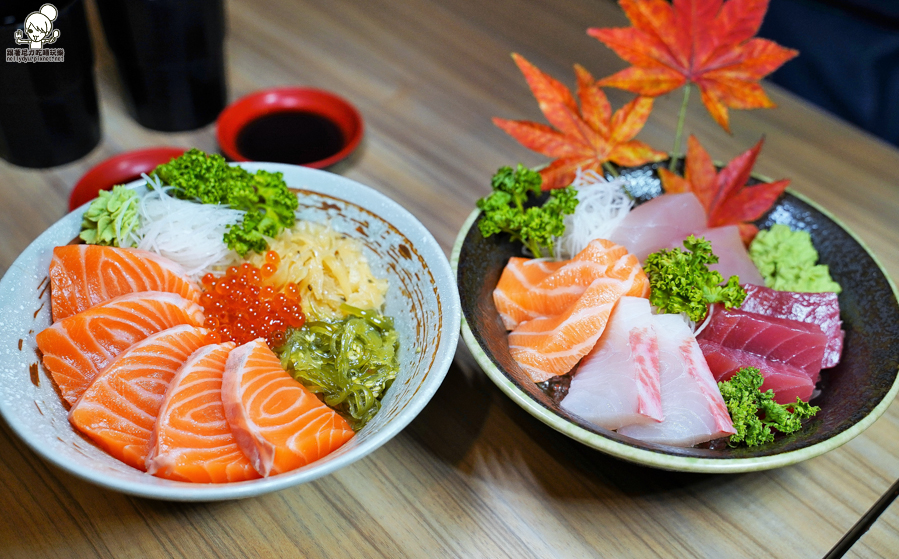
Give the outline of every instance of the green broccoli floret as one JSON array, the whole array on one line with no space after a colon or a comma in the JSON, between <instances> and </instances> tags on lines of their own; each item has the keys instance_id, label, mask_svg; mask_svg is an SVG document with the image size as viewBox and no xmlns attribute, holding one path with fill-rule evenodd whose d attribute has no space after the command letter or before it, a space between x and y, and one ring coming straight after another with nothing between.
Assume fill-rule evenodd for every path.
<instances>
[{"instance_id":1,"label":"green broccoli floret","mask_svg":"<svg viewBox=\"0 0 899 559\"><path fill-rule=\"evenodd\" d=\"M540 195L542 180L540 174L520 164L514 170L508 166L500 168L491 180L493 192L488 196L477 201L477 206L484 214L479 223L479 229L485 238L497 233L507 233L515 240L522 242L535 257L553 256L553 237L561 236L565 232L564 215L573 214L578 203L576 190L570 187L551 190L549 199L541 206L524 207L530 195Z\"/></svg>"},{"instance_id":2,"label":"green broccoli floret","mask_svg":"<svg viewBox=\"0 0 899 559\"><path fill-rule=\"evenodd\" d=\"M728 308L739 307L746 297L746 292L739 284L739 276L731 276L725 285L720 285L724 280L720 272L709 270L708 265L718 263L718 257L712 253L711 243L703 238L698 239L692 235L683 242L686 251L679 249L663 249L647 256L644 265L644 270L649 278L651 290L650 302L665 313L686 313L693 322L698 322L705 317L709 304L722 303Z\"/></svg>"},{"instance_id":3,"label":"green broccoli floret","mask_svg":"<svg viewBox=\"0 0 899 559\"><path fill-rule=\"evenodd\" d=\"M195 199L203 203L227 205L234 209L247 212L242 222L231 227L224 237L226 244L243 256L249 251L262 252L268 247L264 237L273 237L295 223L295 211L298 206L298 198L288 188L280 172L272 173L260 169L254 175L239 167L229 165L222 156L191 149L182 156L156 168L152 173L165 184L173 187L169 194L184 199Z\"/></svg>"},{"instance_id":4,"label":"green broccoli floret","mask_svg":"<svg viewBox=\"0 0 899 559\"><path fill-rule=\"evenodd\" d=\"M731 416L736 433L729 438L729 445L734 446L742 442L749 446L754 446L773 441L774 437L772 429L785 433L791 433L800 429L802 420L813 416L821 409L797 398L795 403L781 405L774 401L774 392L770 389L764 392L759 391L764 380L758 368L746 367L740 369L729 381L718 382L719 389Z\"/></svg>"}]
</instances>

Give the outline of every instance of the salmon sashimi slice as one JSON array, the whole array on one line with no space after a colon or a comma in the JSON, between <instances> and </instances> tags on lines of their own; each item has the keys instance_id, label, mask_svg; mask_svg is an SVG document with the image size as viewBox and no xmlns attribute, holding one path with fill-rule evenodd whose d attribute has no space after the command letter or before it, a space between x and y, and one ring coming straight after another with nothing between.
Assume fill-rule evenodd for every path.
<instances>
[{"instance_id":1,"label":"salmon sashimi slice","mask_svg":"<svg viewBox=\"0 0 899 559\"><path fill-rule=\"evenodd\" d=\"M647 297L649 289L648 280L635 256L627 253L624 248L605 240L594 240L575 258L544 279L541 283L563 292L585 283L584 275L592 274L592 280L577 297L558 296L556 305L539 306L543 303L534 303L543 315L519 324L509 335L510 353L533 382L538 383L568 372L591 350L604 330L613 307L621 296ZM555 296L547 294L547 300Z\"/></svg>"},{"instance_id":2,"label":"salmon sashimi slice","mask_svg":"<svg viewBox=\"0 0 899 559\"><path fill-rule=\"evenodd\" d=\"M606 429L614 430L626 425L659 422L663 420L660 380L658 339L652 324L651 306L647 298L621 297L615 307L605 329L594 347L579 364L567 394L559 405L564 409Z\"/></svg>"},{"instance_id":3,"label":"salmon sashimi slice","mask_svg":"<svg viewBox=\"0 0 899 559\"><path fill-rule=\"evenodd\" d=\"M214 333L206 329L187 325L180 325L152 335L125 350L97 376L69 412L69 420L78 429L87 435L114 457L140 470L144 470L152 433L158 412L169 384L176 372L191 355L202 346L219 342Z\"/></svg>"},{"instance_id":4,"label":"salmon sashimi slice","mask_svg":"<svg viewBox=\"0 0 899 559\"><path fill-rule=\"evenodd\" d=\"M258 472L263 476L279 474L298 468L322 458L348 441L354 434L349 424L285 371L277 358L262 339L257 339L232 350L226 364L222 385L222 398L227 419L239 444Z\"/></svg>"},{"instance_id":5,"label":"salmon sashimi slice","mask_svg":"<svg viewBox=\"0 0 899 559\"><path fill-rule=\"evenodd\" d=\"M67 245L54 248L49 270L52 317L54 322L83 311L99 303L123 294L142 291L162 291L175 293L191 301L198 301L201 292L198 286L187 277L184 270L179 264L151 252L136 249L111 247L95 245Z\"/></svg>"},{"instance_id":6,"label":"salmon sashimi slice","mask_svg":"<svg viewBox=\"0 0 899 559\"><path fill-rule=\"evenodd\" d=\"M60 389L60 393L69 404L73 404L87 388L100 371L104 368L119 354L133 344L155 333L182 324L202 326L205 318L199 305L176 294L150 291L126 294L104 302L89 309L56 322L36 336L37 345L43 356L43 363Z\"/></svg>"},{"instance_id":7,"label":"salmon sashimi slice","mask_svg":"<svg viewBox=\"0 0 899 559\"><path fill-rule=\"evenodd\" d=\"M537 309L529 307L531 302L527 294L542 289L539 285L544 279L564 265L565 261L549 261L545 260L519 257L512 257L507 264L493 293L494 301L500 316L507 330L513 330L520 322L541 316ZM577 290L582 293L583 289Z\"/></svg>"},{"instance_id":8,"label":"salmon sashimi slice","mask_svg":"<svg viewBox=\"0 0 899 559\"><path fill-rule=\"evenodd\" d=\"M598 277L607 277L614 267L627 253L626 249L607 240L598 239L593 241L571 260L555 262L520 258L512 258L504 269L494 293L494 301L506 328L513 331L521 322L544 316L550 316L573 304ZM642 293L634 293L637 297Z\"/></svg>"},{"instance_id":9,"label":"salmon sashimi slice","mask_svg":"<svg viewBox=\"0 0 899 559\"><path fill-rule=\"evenodd\" d=\"M238 444L226 419L221 395L222 377L229 353L236 345L232 342L204 346L195 351L176 374L167 390L151 436L149 453L146 462L147 472L165 478L182 481L206 483L223 483L255 479L260 477Z\"/></svg>"}]
</instances>

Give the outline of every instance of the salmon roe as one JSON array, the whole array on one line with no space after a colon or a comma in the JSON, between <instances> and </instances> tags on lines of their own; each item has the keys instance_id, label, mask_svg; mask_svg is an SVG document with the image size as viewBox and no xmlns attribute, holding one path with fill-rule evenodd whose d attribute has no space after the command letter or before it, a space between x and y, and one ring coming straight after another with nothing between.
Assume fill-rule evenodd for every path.
<instances>
[{"instance_id":1,"label":"salmon roe","mask_svg":"<svg viewBox=\"0 0 899 559\"><path fill-rule=\"evenodd\" d=\"M277 292L272 286L264 285L264 280L275 273L281 261L276 251L269 251L266 255L266 264L259 268L247 263L230 267L224 276L218 278L210 273L202 278L204 291L200 298L206 317L206 327L216 332L223 340L243 344L261 337L273 348L282 345L286 338L286 329L290 327L299 328L305 323L305 316L301 307L298 287L290 282L282 292Z\"/></svg>"}]
</instances>

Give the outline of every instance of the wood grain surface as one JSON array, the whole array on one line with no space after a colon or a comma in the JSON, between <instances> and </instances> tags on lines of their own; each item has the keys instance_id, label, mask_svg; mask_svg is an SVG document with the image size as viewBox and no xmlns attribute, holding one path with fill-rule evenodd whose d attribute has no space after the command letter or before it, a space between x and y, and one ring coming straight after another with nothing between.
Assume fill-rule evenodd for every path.
<instances>
[{"instance_id":1,"label":"wood grain surface","mask_svg":"<svg viewBox=\"0 0 899 559\"><path fill-rule=\"evenodd\" d=\"M640 467L605 456L552 430L520 409L491 383L461 344L453 366L433 400L405 431L367 458L318 481L257 498L212 504L181 504L138 499L95 487L47 465L0 422L0 556L7 557L644 557L822 557L899 476L899 406L895 404L863 434L835 451L791 467L743 475L678 474ZM329 89L354 102L366 120L366 135L360 150L333 171L368 185L401 202L432 231L447 253L475 201L489 190L489 177L501 165L545 163L492 125L491 116L542 121L537 105L509 55L516 51L570 86L574 84L573 63L581 63L599 78L626 65L585 31L589 27L627 26L619 6L609 0L331 0L327 1L233 0L228 3L227 52L230 100L268 86L301 85ZM773 178L790 177L794 188L830 210L865 241L895 281L899 276L899 151L770 85L764 86L780 107L763 111L732 111L733 136L719 129L694 97L686 122L716 159L728 160L766 135L766 144L755 170ZM69 190L85 171L108 157L130 149L161 145L193 146L215 152L214 126L187 133L167 134L142 129L125 112L114 67L94 19L103 138L99 147L76 163L46 170L25 170L0 161L0 270L5 271L26 245L66 212ZM895 557L899 546L899 505L892 505L850 551L853 557ZM639 138L661 149L670 149L680 96L661 98ZM613 106L621 106L630 94L609 90Z\"/></svg>"}]
</instances>

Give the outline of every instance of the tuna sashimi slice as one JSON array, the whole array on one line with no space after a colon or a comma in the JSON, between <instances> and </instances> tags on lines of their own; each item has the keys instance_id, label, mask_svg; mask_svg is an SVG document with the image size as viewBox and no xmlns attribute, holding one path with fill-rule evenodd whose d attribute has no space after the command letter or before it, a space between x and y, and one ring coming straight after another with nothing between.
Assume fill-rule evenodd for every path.
<instances>
[{"instance_id":1,"label":"tuna sashimi slice","mask_svg":"<svg viewBox=\"0 0 899 559\"><path fill-rule=\"evenodd\" d=\"M790 365L804 371L815 383L819 376L827 340L819 326L798 321L767 316L736 309L728 310L715 304L712 316L706 328L699 334L699 338L733 349L737 349L761 356L768 360Z\"/></svg>"},{"instance_id":2,"label":"tuna sashimi slice","mask_svg":"<svg viewBox=\"0 0 899 559\"><path fill-rule=\"evenodd\" d=\"M719 259L717 263L709 265L709 269L720 272L725 282L732 276L738 276L740 283L745 284L764 285L764 280L749 256L739 232L739 227L734 225L699 230L692 234L698 238L703 237L711 243L713 252ZM683 242L686 237L672 243L672 247L683 249Z\"/></svg>"},{"instance_id":3,"label":"tuna sashimi slice","mask_svg":"<svg viewBox=\"0 0 899 559\"><path fill-rule=\"evenodd\" d=\"M152 335L126 349L105 369L99 374L70 410L69 419L74 426L90 437L114 457L140 470L144 470L152 433L158 412L169 384L176 372L194 351L203 346L217 341L213 333L205 329L187 325L180 325Z\"/></svg>"},{"instance_id":4,"label":"tuna sashimi slice","mask_svg":"<svg viewBox=\"0 0 899 559\"><path fill-rule=\"evenodd\" d=\"M52 316L54 321L76 314L106 300L128 293L143 291L164 291L178 294L191 301L199 301L200 288L188 278L180 265L168 259L150 252L136 249L111 247L96 245L67 245L55 247L49 270Z\"/></svg>"},{"instance_id":5,"label":"tuna sashimi slice","mask_svg":"<svg viewBox=\"0 0 899 559\"><path fill-rule=\"evenodd\" d=\"M341 446L355 435L347 422L283 370L278 359L261 338L233 349L227 359L222 385L222 399L227 420L239 445L259 473L265 477L290 471L320 459Z\"/></svg>"},{"instance_id":6,"label":"tuna sashimi slice","mask_svg":"<svg viewBox=\"0 0 899 559\"><path fill-rule=\"evenodd\" d=\"M222 377L229 353L236 345L231 342L203 346L194 352L175 375L167 390L151 436L149 453L146 460L147 472L162 477L175 480L204 483L220 483L242 481L260 477L238 445L225 416L221 395Z\"/></svg>"},{"instance_id":7,"label":"tuna sashimi slice","mask_svg":"<svg viewBox=\"0 0 899 559\"><path fill-rule=\"evenodd\" d=\"M203 311L199 305L176 294L150 291L126 294L104 302L79 313L60 320L38 334L36 340L45 366L58 386L64 399L72 404L77 400L95 377L120 353L133 344L157 332L182 324L201 326L204 321Z\"/></svg>"},{"instance_id":8,"label":"tuna sashimi slice","mask_svg":"<svg viewBox=\"0 0 899 559\"><path fill-rule=\"evenodd\" d=\"M801 321L805 323L818 325L827 337L827 343L821 368L831 368L839 362L842 350L844 335L841 325L839 303L837 294L829 292L825 293L803 293L779 291L758 285L743 285L748 295L741 306L741 310L774 317Z\"/></svg>"},{"instance_id":9,"label":"tuna sashimi slice","mask_svg":"<svg viewBox=\"0 0 899 559\"><path fill-rule=\"evenodd\" d=\"M653 315L653 325L658 336L662 402L664 420L660 423L623 426L618 432L629 437L653 443L684 447L735 434L730 416L719 390L700 349L689 328L678 315Z\"/></svg>"},{"instance_id":10,"label":"tuna sashimi slice","mask_svg":"<svg viewBox=\"0 0 899 559\"><path fill-rule=\"evenodd\" d=\"M555 314L536 318L522 323L510 333L508 338L510 353L533 382L542 382L552 377L569 372L593 347L603 331L615 302L624 295L645 297L648 293L648 281L635 256L628 254L620 247L606 240L593 240L583 252L593 252L596 259L603 259L602 252L610 252L614 255L622 255L610 263L593 266L592 273L602 272L571 305L555 309ZM572 267L571 276L580 277L576 274L590 267L582 262ZM560 290L566 289L561 279L556 286ZM564 266L556 273L563 273Z\"/></svg>"},{"instance_id":11,"label":"tuna sashimi slice","mask_svg":"<svg viewBox=\"0 0 899 559\"><path fill-rule=\"evenodd\" d=\"M626 425L657 422L663 419L660 387L658 341L653 327L650 305L648 299L624 296L616 304L605 330L592 350L581 362L573 378L567 395L561 402L562 408L604 428L614 430Z\"/></svg>"},{"instance_id":12,"label":"tuna sashimi slice","mask_svg":"<svg viewBox=\"0 0 899 559\"><path fill-rule=\"evenodd\" d=\"M660 249L670 247L672 242L679 242L694 232L707 229L707 217L703 206L692 192L676 194L664 194L644 203L630 211L615 230L609 236L610 240L625 247L643 263L647 255Z\"/></svg>"},{"instance_id":13,"label":"tuna sashimi slice","mask_svg":"<svg viewBox=\"0 0 899 559\"><path fill-rule=\"evenodd\" d=\"M766 391L770 389L774 391L776 401L781 404L785 404L795 402L797 397L807 402L812 394L816 383L803 371L786 364L770 361L754 354L734 349L723 347L716 343L705 340L699 340L699 345L706 359L708 365L716 381L728 380L742 367L756 367L764 379L761 390Z\"/></svg>"}]
</instances>

